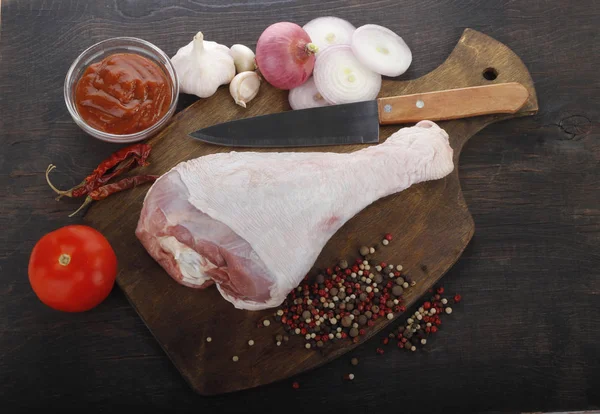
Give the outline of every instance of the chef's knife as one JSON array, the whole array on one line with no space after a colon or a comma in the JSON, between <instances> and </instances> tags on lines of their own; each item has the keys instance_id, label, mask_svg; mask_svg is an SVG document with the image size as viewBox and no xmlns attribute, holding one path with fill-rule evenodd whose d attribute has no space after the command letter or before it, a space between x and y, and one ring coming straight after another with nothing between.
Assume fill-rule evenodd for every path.
<instances>
[{"instance_id":1,"label":"chef's knife","mask_svg":"<svg viewBox=\"0 0 600 414\"><path fill-rule=\"evenodd\" d=\"M370 101L299 110L295 110L248 118L218 124L192 132L192 137L211 144L240 147L293 147L377 143L379 139L379 125L411 123L423 120L437 121L501 113L515 113L524 105L529 96L528 90L520 83L504 83L498 84L382 98Z\"/></svg>"}]
</instances>

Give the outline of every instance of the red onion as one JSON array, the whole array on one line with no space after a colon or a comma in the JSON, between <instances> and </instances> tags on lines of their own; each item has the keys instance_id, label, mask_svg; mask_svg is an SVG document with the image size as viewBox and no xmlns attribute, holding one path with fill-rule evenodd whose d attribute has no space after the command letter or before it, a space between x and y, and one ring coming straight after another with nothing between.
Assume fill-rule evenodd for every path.
<instances>
[{"instance_id":1,"label":"red onion","mask_svg":"<svg viewBox=\"0 0 600 414\"><path fill-rule=\"evenodd\" d=\"M312 43L310 37L299 25L289 22L281 22L270 25L261 35L256 46L256 62L261 74L266 81L277 88L287 90L301 85L311 76L315 62L316 45Z\"/></svg>"}]
</instances>

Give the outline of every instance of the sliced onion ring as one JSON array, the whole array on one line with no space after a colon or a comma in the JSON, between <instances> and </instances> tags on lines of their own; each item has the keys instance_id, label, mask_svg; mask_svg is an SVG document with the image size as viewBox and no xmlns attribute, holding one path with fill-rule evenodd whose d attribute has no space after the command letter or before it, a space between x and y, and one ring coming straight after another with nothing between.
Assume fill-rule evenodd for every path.
<instances>
[{"instance_id":1,"label":"sliced onion ring","mask_svg":"<svg viewBox=\"0 0 600 414\"><path fill-rule=\"evenodd\" d=\"M391 30L382 26L371 24L367 24L356 29L352 36L351 46L357 58L370 69L382 75L393 77L398 76L406 72L412 61L412 55L411 51L403 39Z\"/></svg>"},{"instance_id":2,"label":"sliced onion ring","mask_svg":"<svg viewBox=\"0 0 600 414\"><path fill-rule=\"evenodd\" d=\"M312 42L318 46L319 50L318 54L330 46L338 44L350 44L351 42L353 32L356 30L355 26L346 20L333 16L322 16L314 19L305 24L303 27L310 37Z\"/></svg>"},{"instance_id":3,"label":"sliced onion ring","mask_svg":"<svg viewBox=\"0 0 600 414\"><path fill-rule=\"evenodd\" d=\"M372 100L376 98L381 88L381 75L372 71L364 65L356 58L349 45L336 45L328 48L319 55L316 61L313 75L317 89L326 100L334 104L339 104Z\"/></svg>"},{"instance_id":4,"label":"sliced onion ring","mask_svg":"<svg viewBox=\"0 0 600 414\"><path fill-rule=\"evenodd\" d=\"M330 103L326 101L317 89L313 77L311 77L303 84L289 91L288 99L291 107L294 110L303 109L326 106L330 105Z\"/></svg>"}]
</instances>

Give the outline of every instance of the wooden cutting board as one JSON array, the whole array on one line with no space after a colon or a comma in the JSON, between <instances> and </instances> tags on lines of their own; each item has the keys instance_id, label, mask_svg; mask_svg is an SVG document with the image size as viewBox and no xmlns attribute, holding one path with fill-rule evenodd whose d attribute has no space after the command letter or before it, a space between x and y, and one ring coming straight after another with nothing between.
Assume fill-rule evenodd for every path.
<instances>
[{"instance_id":1,"label":"wooden cutting board","mask_svg":"<svg viewBox=\"0 0 600 414\"><path fill-rule=\"evenodd\" d=\"M112 196L92 206L84 220L106 236L116 251L119 262L118 284L169 357L194 390L205 395L231 392L277 381L316 367L344 354L356 346L349 341L329 343L319 351L304 349L302 339L294 336L285 346L275 347L274 335L284 331L276 321L268 328L256 328L262 317L272 314L272 310L256 312L238 310L220 296L216 288L197 290L178 285L148 254L133 234L148 185ZM330 266L341 259L354 260L360 245L375 245L388 232L394 234L394 241L379 253L378 259L403 265L407 273L419 283L406 294L406 305L411 305L444 275L459 257L474 233L474 224L462 195L458 177L458 161L461 149L467 140L485 126L499 120L536 113L538 106L532 79L522 61L508 47L477 31L466 29L452 53L440 67L418 79L401 82L384 80L380 97L507 82L520 82L529 89L530 98L518 114L484 116L438 123L449 133L456 169L445 179L423 183L375 202L346 223L329 241L316 261L314 270ZM235 105L224 86L212 98L200 100L178 114L164 131L149 141L153 146L149 167L144 168L144 173L163 174L181 161L231 149L207 145L188 137L189 133L200 128L229 120L288 110L287 93L263 84L257 98L245 109ZM357 145L322 148L300 148L296 151L322 151L351 152L364 146ZM366 341L391 321L379 319L358 344ZM382 141L401 126L381 127ZM239 355L239 363L232 362L232 355ZM249 339L256 341L253 347L246 345ZM213 342L204 341L209 335Z\"/></svg>"}]
</instances>

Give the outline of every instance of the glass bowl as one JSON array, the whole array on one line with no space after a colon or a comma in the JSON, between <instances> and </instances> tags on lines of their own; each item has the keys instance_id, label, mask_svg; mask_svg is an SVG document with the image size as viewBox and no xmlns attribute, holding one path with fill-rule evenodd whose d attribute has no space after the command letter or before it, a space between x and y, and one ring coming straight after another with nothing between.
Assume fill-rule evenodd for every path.
<instances>
[{"instance_id":1,"label":"glass bowl","mask_svg":"<svg viewBox=\"0 0 600 414\"><path fill-rule=\"evenodd\" d=\"M149 42L138 38L128 37L117 37L102 41L93 45L81 53L74 61L66 75L64 86L64 99L69 112L76 124L89 134L103 141L117 143L130 143L139 141L149 138L161 130L168 122L173 115L177 106L179 87L179 83L176 72L169 58L161 49ZM92 127L85 122L79 114L75 100L75 89L80 78L89 65L101 60L109 55L122 52L138 54L150 59L160 67L170 81L171 91L171 104L164 116L154 124L144 130L129 134L111 134Z\"/></svg>"}]
</instances>

